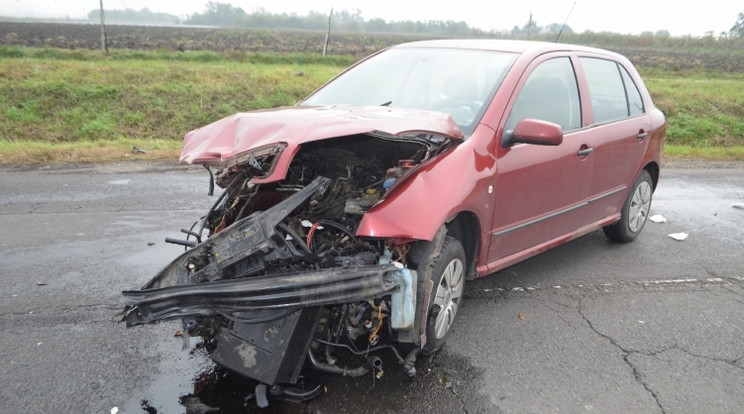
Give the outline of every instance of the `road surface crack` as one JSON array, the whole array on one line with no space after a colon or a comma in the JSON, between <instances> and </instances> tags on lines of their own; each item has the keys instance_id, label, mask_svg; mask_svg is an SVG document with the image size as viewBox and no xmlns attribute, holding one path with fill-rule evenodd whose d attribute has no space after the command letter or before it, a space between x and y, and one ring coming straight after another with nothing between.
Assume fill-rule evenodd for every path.
<instances>
[{"instance_id":1,"label":"road surface crack","mask_svg":"<svg viewBox=\"0 0 744 414\"><path fill-rule=\"evenodd\" d=\"M696 354L684 348L680 347L673 347L669 349L676 349L689 355L695 358L703 359L711 361L716 362L724 363L732 366L736 368L744 370L744 367L739 365L739 361L740 363L744 357L740 357L736 359L731 359L719 358L703 355Z\"/></svg>"},{"instance_id":2,"label":"road surface crack","mask_svg":"<svg viewBox=\"0 0 744 414\"><path fill-rule=\"evenodd\" d=\"M447 371L443 369L440 365L432 361L433 365L439 372L439 378L440 382L459 402L462 408L462 413L468 414L467 406L465 400L459 395L455 389L454 385L449 379L449 375Z\"/></svg>"},{"instance_id":3,"label":"road surface crack","mask_svg":"<svg viewBox=\"0 0 744 414\"><path fill-rule=\"evenodd\" d=\"M654 399L661 412L665 414L666 411L657 394L648 383L645 382L641 373L630 360L631 354L638 352L636 351L626 349L617 342L614 338L599 331L585 314L581 298L578 298L578 311L580 315L592 331L599 336L607 340L611 344L622 352L624 361L632 371L634 378Z\"/></svg>"},{"instance_id":4,"label":"road surface crack","mask_svg":"<svg viewBox=\"0 0 744 414\"><path fill-rule=\"evenodd\" d=\"M556 306L554 307L547 303L545 304L546 308L554 312L554 315L567 326L571 328L575 328L574 323L575 322L564 316L562 310L568 310L571 312L577 311L577 306L563 303L551 298L550 301Z\"/></svg>"},{"instance_id":5,"label":"road surface crack","mask_svg":"<svg viewBox=\"0 0 744 414\"><path fill-rule=\"evenodd\" d=\"M744 294L725 285L723 289L737 297L733 298L736 302L744 304Z\"/></svg>"}]
</instances>

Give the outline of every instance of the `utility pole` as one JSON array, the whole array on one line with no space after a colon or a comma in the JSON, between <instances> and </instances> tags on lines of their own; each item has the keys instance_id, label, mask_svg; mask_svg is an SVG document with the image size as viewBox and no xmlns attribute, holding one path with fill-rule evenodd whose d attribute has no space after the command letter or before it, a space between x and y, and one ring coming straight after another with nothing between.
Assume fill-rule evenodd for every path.
<instances>
[{"instance_id":1,"label":"utility pole","mask_svg":"<svg viewBox=\"0 0 744 414\"><path fill-rule=\"evenodd\" d=\"M100 2L100 11L101 33L101 44L103 52L107 55L109 54L107 44L107 39L105 27L105 20L104 13L103 0L99 0Z\"/></svg>"},{"instance_id":2,"label":"utility pole","mask_svg":"<svg viewBox=\"0 0 744 414\"><path fill-rule=\"evenodd\" d=\"M333 11L332 7L331 10L329 14L327 31L324 44L322 56L323 55L325 58L326 54L330 36L331 26L331 20Z\"/></svg>"}]
</instances>

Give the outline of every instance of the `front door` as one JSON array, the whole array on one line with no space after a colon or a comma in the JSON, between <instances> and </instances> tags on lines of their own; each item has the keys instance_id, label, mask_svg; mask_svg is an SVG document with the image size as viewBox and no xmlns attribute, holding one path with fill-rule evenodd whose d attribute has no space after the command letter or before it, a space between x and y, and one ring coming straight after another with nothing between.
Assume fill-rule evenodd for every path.
<instances>
[{"instance_id":1,"label":"front door","mask_svg":"<svg viewBox=\"0 0 744 414\"><path fill-rule=\"evenodd\" d=\"M497 150L498 173L494 181L496 194L489 252L489 270L498 269L546 249L554 241L574 231L582 225L584 209L591 180L593 158L586 152L588 135L587 131L582 129L581 107L575 72L570 58L566 56L544 58L531 64L519 85L502 131L512 130L520 120L528 118L545 120L560 125L565 133L563 143L557 146L545 146L529 144L519 144Z\"/></svg>"}]
</instances>

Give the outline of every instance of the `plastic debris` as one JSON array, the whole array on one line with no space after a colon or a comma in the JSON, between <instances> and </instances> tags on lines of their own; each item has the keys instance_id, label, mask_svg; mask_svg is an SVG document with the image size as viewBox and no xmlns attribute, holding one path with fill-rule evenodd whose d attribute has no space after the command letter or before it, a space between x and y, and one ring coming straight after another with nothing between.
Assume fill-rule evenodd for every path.
<instances>
[{"instance_id":1,"label":"plastic debris","mask_svg":"<svg viewBox=\"0 0 744 414\"><path fill-rule=\"evenodd\" d=\"M36 284L38 286L45 286L48 284L45 282L41 281L37 281Z\"/></svg>"},{"instance_id":2,"label":"plastic debris","mask_svg":"<svg viewBox=\"0 0 744 414\"><path fill-rule=\"evenodd\" d=\"M150 151L140 148L136 146L134 146L132 147L132 151L133 153L146 154L150 152Z\"/></svg>"},{"instance_id":3,"label":"plastic debris","mask_svg":"<svg viewBox=\"0 0 744 414\"><path fill-rule=\"evenodd\" d=\"M731 207L744 210L744 203L734 203L730 205L732 206Z\"/></svg>"},{"instance_id":4,"label":"plastic debris","mask_svg":"<svg viewBox=\"0 0 744 414\"><path fill-rule=\"evenodd\" d=\"M110 414L118 414L119 412L119 411L118 407L113 407L112 409L111 407Z\"/></svg>"},{"instance_id":5,"label":"plastic debris","mask_svg":"<svg viewBox=\"0 0 744 414\"><path fill-rule=\"evenodd\" d=\"M666 218L659 214L657 214L650 217L649 216L649 220L655 223L665 223L667 222Z\"/></svg>"},{"instance_id":6,"label":"plastic debris","mask_svg":"<svg viewBox=\"0 0 744 414\"><path fill-rule=\"evenodd\" d=\"M155 245L155 242L151 242L153 241L147 243L148 246L152 246Z\"/></svg>"},{"instance_id":7,"label":"plastic debris","mask_svg":"<svg viewBox=\"0 0 744 414\"><path fill-rule=\"evenodd\" d=\"M684 232L680 232L678 233L674 233L667 235L670 237L678 241L682 241L688 238L688 234Z\"/></svg>"}]
</instances>

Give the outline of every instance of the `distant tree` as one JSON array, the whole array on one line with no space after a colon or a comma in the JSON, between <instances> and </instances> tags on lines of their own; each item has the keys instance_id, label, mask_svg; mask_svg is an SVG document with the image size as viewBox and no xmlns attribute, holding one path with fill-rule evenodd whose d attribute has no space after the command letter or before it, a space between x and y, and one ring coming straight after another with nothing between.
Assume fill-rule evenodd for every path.
<instances>
[{"instance_id":1,"label":"distant tree","mask_svg":"<svg viewBox=\"0 0 744 414\"><path fill-rule=\"evenodd\" d=\"M536 21L532 19L532 15L530 15L529 21L523 26L521 28L515 25L511 32L512 36L519 38L528 38L533 37L541 33L542 28L538 26Z\"/></svg>"},{"instance_id":2,"label":"distant tree","mask_svg":"<svg viewBox=\"0 0 744 414\"><path fill-rule=\"evenodd\" d=\"M574 33L569 25L564 26L558 23L553 23L546 26L541 29L542 33L553 34L557 34L562 32L562 34L570 34Z\"/></svg>"},{"instance_id":3,"label":"distant tree","mask_svg":"<svg viewBox=\"0 0 744 414\"><path fill-rule=\"evenodd\" d=\"M203 13L196 13L184 22L190 24L216 26L236 26L248 16L242 8L233 6L229 4L209 1L206 5L207 10Z\"/></svg>"},{"instance_id":4,"label":"distant tree","mask_svg":"<svg viewBox=\"0 0 744 414\"><path fill-rule=\"evenodd\" d=\"M339 30L346 31L355 32L363 30L364 20L361 13L360 9L356 9L351 12L344 10L337 12L334 19L336 23Z\"/></svg>"},{"instance_id":5,"label":"distant tree","mask_svg":"<svg viewBox=\"0 0 744 414\"><path fill-rule=\"evenodd\" d=\"M738 18L736 22L733 27L729 31L729 36L733 38L744 38L744 13L739 13Z\"/></svg>"},{"instance_id":6,"label":"distant tree","mask_svg":"<svg viewBox=\"0 0 744 414\"><path fill-rule=\"evenodd\" d=\"M659 37L669 37L671 36L669 31L667 30L659 30L655 32L654 36Z\"/></svg>"},{"instance_id":7,"label":"distant tree","mask_svg":"<svg viewBox=\"0 0 744 414\"><path fill-rule=\"evenodd\" d=\"M376 32L384 32L388 31L389 27L388 23L384 19L380 18L373 18L368 21L366 25L369 31Z\"/></svg>"},{"instance_id":8,"label":"distant tree","mask_svg":"<svg viewBox=\"0 0 744 414\"><path fill-rule=\"evenodd\" d=\"M178 16L165 13L155 13L147 8L144 8L138 11L130 8L122 10L106 10L106 16L107 20L112 21L143 23L162 23L177 24L181 21ZM97 19L99 13L97 10L93 10L88 14L88 18L92 20Z\"/></svg>"}]
</instances>

